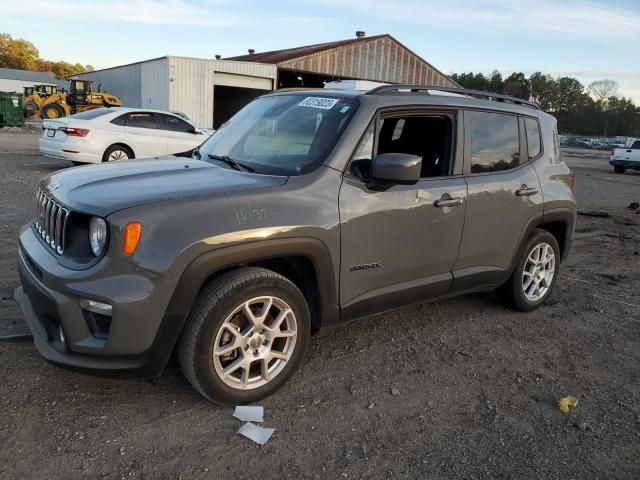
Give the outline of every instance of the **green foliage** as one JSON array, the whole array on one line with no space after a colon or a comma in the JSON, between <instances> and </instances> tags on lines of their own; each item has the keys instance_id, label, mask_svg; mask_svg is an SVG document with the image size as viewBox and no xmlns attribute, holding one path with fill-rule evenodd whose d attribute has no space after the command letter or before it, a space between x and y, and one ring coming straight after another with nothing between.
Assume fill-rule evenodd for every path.
<instances>
[{"instance_id":1,"label":"green foliage","mask_svg":"<svg viewBox=\"0 0 640 480\"><path fill-rule=\"evenodd\" d=\"M543 110L556 116L560 133L574 133L584 135L612 135L640 136L640 108L629 99L615 95L617 83L607 80L594 82L587 88L574 78L568 77L555 78L540 72L534 73L527 78L522 72L513 73L504 80L498 71L494 71L489 76L471 72L451 75L452 79L465 88L503 94L534 101L540 105Z\"/></svg>"},{"instance_id":2,"label":"green foliage","mask_svg":"<svg viewBox=\"0 0 640 480\"><path fill-rule=\"evenodd\" d=\"M22 39L13 39L10 34L0 33L0 68L7 68L37 71L50 72L57 78L62 79L80 73L94 70L91 65L82 66L79 62L74 65L64 61L54 62L39 58L39 52L35 46L29 41Z\"/></svg>"}]
</instances>

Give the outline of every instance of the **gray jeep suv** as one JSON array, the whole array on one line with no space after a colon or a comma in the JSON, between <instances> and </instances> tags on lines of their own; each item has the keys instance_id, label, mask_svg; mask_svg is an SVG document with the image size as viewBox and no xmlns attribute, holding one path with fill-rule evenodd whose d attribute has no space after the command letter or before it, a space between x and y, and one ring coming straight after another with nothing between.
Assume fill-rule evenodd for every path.
<instances>
[{"instance_id":1,"label":"gray jeep suv","mask_svg":"<svg viewBox=\"0 0 640 480\"><path fill-rule=\"evenodd\" d=\"M311 334L323 326L429 299L495 289L498 297L514 308L527 312L540 306L554 288L561 260L568 255L574 227L575 209L571 175L559 152L556 121L532 103L504 96L431 86L389 85L366 92L331 90L284 91L265 95L249 104L195 151L183 155L74 168L45 177L38 188L35 220L20 231L18 258L22 285L14 294L33 333L36 347L49 362L80 369L133 372L157 378L175 349L184 375L203 396L220 404L247 403L265 396L279 388L302 362Z\"/></svg>"}]
</instances>

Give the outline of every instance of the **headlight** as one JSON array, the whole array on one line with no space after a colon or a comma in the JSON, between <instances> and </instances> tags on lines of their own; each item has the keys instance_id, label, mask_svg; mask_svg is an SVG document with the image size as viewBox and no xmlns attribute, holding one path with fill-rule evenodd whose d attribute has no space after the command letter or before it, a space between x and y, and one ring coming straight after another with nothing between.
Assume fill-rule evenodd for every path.
<instances>
[{"instance_id":1,"label":"headlight","mask_svg":"<svg viewBox=\"0 0 640 480\"><path fill-rule=\"evenodd\" d=\"M98 257L102 254L106 244L107 236L107 229L106 222L102 218L96 217L92 217L90 221L89 230L89 241L91 250L94 256Z\"/></svg>"}]
</instances>

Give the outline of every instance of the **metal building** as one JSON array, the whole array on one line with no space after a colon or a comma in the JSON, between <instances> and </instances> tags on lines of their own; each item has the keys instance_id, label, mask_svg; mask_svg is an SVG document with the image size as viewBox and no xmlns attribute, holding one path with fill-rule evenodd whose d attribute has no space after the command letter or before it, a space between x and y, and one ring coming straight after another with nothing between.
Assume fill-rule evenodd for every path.
<instances>
[{"instance_id":1,"label":"metal building","mask_svg":"<svg viewBox=\"0 0 640 480\"><path fill-rule=\"evenodd\" d=\"M151 108L186 113L198 126L217 128L251 100L269 90L288 87L322 87L327 81L351 79L393 83L414 83L444 86L458 86L455 82L388 34L366 37L364 32L356 32L356 37L352 39L262 53L250 50L248 55L227 58L203 59L169 56L77 75L75 78L93 80L95 89L118 95L126 107Z\"/></svg>"},{"instance_id":2,"label":"metal building","mask_svg":"<svg viewBox=\"0 0 640 480\"><path fill-rule=\"evenodd\" d=\"M267 63L276 65L278 69L278 88L301 86L321 87L325 81L340 79L356 79L390 83L423 84L458 87L457 83L388 34L366 37L364 31L358 31L355 38L351 39L282 50L260 53L250 49L248 55L227 58L230 60Z\"/></svg>"},{"instance_id":3,"label":"metal building","mask_svg":"<svg viewBox=\"0 0 640 480\"><path fill-rule=\"evenodd\" d=\"M15 69L0 68L0 91L5 92L12 92L23 93L25 87L33 87L37 85L57 86L58 82L49 72L37 72Z\"/></svg>"},{"instance_id":4,"label":"metal building","mask_svg":"<svg viewBox=\"0 0 640 480\"><path fill-rule=\"evenodd\" d=\"M108 92L119 96L126 107L148 108L186 113L199 127L216 128L254 98L274 89L277 69L274 65L251 62L168 56L135 63L79 74L75 78L94 81L94 89Z\"/></svg>"}]
</instances>

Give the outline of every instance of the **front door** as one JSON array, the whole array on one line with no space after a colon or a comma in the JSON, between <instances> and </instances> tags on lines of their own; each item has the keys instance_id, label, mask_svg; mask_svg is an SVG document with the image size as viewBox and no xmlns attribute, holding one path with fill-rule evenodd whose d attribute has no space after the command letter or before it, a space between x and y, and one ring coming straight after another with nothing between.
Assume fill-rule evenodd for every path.
<instances>
[{"instance_id":1,"label":"front door","mask_svg":"<svg viewBox=\"0 0 640 480\"><path fill-rule=\"evenodd\" d=\"M166 155L168 150L168 143L165 131L161 129L155 112L133 112L128 115L125 127L125 133L129 144L133 147L136 158L140 158L160 156Z\"/></svg>"},{"instance_id":2,"label":"front door","mask_svg":"<svg viewBox=\"0 0 640 480\"><path fill-rule=\"evenodd\" d=\"M452 283L452 269L457 257L465 216L467 189L465 180L461 173L462 151L456 112L436 112L414 111L409 113L387 113L369 127L346 171L340 192L339 203L341 227L341 268L340 301L344 318L356 317L433 297L447 295ZM368 175L374 154L392 153L416 154L423 158L422 177L416 185L378 185Z\"/></svg>"}]
</instances>

